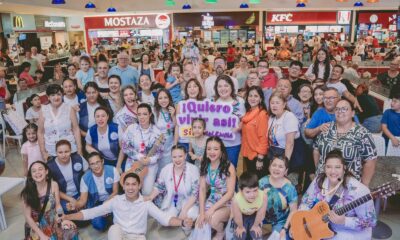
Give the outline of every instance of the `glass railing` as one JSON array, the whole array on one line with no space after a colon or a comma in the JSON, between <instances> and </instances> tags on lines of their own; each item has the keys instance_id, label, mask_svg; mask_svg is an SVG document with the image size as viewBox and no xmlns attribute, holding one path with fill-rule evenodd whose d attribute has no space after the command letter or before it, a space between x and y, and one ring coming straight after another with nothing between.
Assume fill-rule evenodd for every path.
<instances>
[{"instance_id":1,"label":"glass railing","mask_svg":"<svg viewBox=\"0 0 400 240\"><path fill-rule=\"evenodd\" d=\"M61 81L53 82L52 80L46 83L40 84L36 86L23 91L20 91L15 93L16 96L16 100L19 101L24 100L29 97L33 94L38 94L46 91L47 87L51 84L55 83L56 84L60 84L61 86L62 82Z\"/></svg>"}]
</instances>

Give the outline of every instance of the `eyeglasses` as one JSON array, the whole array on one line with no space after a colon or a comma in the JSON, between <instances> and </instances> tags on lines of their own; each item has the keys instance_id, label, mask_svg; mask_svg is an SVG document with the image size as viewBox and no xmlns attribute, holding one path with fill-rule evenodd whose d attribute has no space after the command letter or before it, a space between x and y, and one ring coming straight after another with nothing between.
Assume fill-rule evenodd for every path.
<instances>
[{"instance_id":1,"label":"eyeglasses","mask_svg":"<svg viewBox=\"0 0 400 240\"><path fill-rule=\"evenodd\" d=\"M334 109L336 113L345 113L350 109L347 107L343 107L339 108L337 107Z\"/></svg>"},{"instance_id":2,"label":"eyeglasses","mask_svg":"<svg viewBox=\"0 0 400 240\"><path fill-rule=\"evenodd\" d=\"M333 101L337 98L339 97L324 97L323 100L326 101Z\"/></svg>"},{"instance_id":3,"label":"eyeglasses","mask_svg":"<svg viewBox=\"0 0 400 240\"><path fill-rule=\"evenodd\" d=\"M93 163L88 164L91 166L89 167L92 167L97 166L102 164L102 161L97 161Z\"/></svg>"},{"instance_id":4,"label":"eyeglasses","mask_svg":"<svg viewBox=\"0 0 400 240\"><path fill-rule=\"evenodd\" d=\"M268 66L266 65L258 65L259 68L268 68Z\"/></svg>"}]
</instances>

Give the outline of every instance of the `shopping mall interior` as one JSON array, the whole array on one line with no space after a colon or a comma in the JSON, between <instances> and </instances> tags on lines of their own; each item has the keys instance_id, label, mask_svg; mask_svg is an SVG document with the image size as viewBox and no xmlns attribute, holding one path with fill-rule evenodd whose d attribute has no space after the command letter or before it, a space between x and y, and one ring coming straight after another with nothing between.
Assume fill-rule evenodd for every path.
<instances>
[{"instance_id":1,"label":"shopping mall interior","mask_svg":"<svg viewBox=\"0 0 400 240\"><path fill-rule=\"evenodd\" d=\"M400 239L400 182L400 0L129 0L0 0L0 239L83 239L155 239L211 239L215 240L248 239L335 239L339 240Z\"/></svg>"}]
</instances>

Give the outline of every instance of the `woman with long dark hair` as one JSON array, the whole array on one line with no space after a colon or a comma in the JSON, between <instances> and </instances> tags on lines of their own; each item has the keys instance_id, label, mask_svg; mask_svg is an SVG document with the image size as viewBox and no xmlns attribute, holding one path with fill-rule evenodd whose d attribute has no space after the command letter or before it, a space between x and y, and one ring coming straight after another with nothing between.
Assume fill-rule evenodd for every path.
<instances>
[{"instance_id":1,"label":"woman with long dark hair","mask_svg":"<svg viewBox=\"0 0 400 240\"><path fill-rule=\"evenodd\" d=\"M200 208L200 214L195 225L200 228L205 224L209 224L216 232L216 233L213 239L220 240L224 239L224 224L228 221L230 214L230 210L231 200L235 192L236 172L234 167L228 159L228 155L223 142L219 137L209 137L206 143L206 148L201 165L200 174L199 204ZM210 194L206 194L209 188Z\"/></svg>"},{"instance_id":2,"label":"woman with long dark hair","mask_svg":"<svg viewBox=\"0 0 400 240\"><path fill-rule=\"evenodd\" d=\"M44 163L40 161L36 161L31 165L29 169L25 186L21 193L21 197L23 201L23 209L26 222L25 229L25 239L29 240L40 239L52 240L61 239L78 239L75 228L75 224L68 220L62 220L57 216L62 209L60 202L59 191L58 184L52 180L48 166ZM69 230L64 230L65 228L69 228Z\"/></svg>"},{"instance_id":3,"label":"woman with long dark hair","mask_svg":"<svg viewBox=\"0 0 400 240\"><path fill-rule=\"evenodd\" d=\"M313 64L310 65L306 73L305 72L305 76L308 80L313 81L318 78L320 78L326 81L328 80L330 76L332 71L332 67L330 63L330 59L328 51L322 48L318 50L316 58Z\"/></svg>"},{"instance_id":4,"label":"woman with long dark hair","mask_svg":"<svg viewBox=\"0 0 400 240\"><path fill-rule=\"evenodd\" d=\"M334 149L327 154L323 166L323 170L311 184L306 192L303 196L299 210L309 210L316 204L321 201L325 201L332 205L334 210L338 209L351 202L365 195L370 193L370 190L353 176L344 159L340 150ZM329 216L330 225L336 234L332 239L371 239L372 235L372 229L375 225L377 220L373 201L371 200L353 209L342 215L339 215L333 211L330 211ZM332 199L335 195L339 195L337 199L333 204Z\"/></svg>"},{"instance_id":5,"label":"woman with long dark hair","mask_svg":"<svg viewBox=\"0 0 400 240\"><path fill-rule=\"evenodd\" d=\"M123 107L115 114L114 118L114 122L118 124L123 130L124 131L126 130L128 126L134 123L137 123L137 108L139 104L138 97L135 87L131 85L128 85L123 87L121 91L121 95Z\"/></svg>"}]
</instances>

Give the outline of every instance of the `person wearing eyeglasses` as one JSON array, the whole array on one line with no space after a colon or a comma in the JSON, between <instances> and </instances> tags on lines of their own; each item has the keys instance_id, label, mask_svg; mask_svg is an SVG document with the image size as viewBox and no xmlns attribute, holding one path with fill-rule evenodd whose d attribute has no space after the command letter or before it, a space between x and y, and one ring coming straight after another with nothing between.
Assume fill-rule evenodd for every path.
<instances>
[{"instance_id":1,"label":"person wearing eyeglasses","mask_svg":"<svg viewBox=\"0 0 400 240\"><path fill-rule=\"evenodd\" d=\"M327 130L329 126L330 122L335 121L335 117L334 110L337 103L340 99L337 89L333 88L326 88L323 94L323 107L315 111L305 129L305 136L309 138L315 138L319 134Z\"/></svg>"},{"instance_id":2,"label":"person wearing eyeglasses","mask_svg":"<svg viewBox=\"0 0 400 240\"><path fill-rule=\"evenodd\" d=\"M334 149L338 149L342 151L347 168L354 174L355 178L367 186L368 186L374 174L377 157L377 150L371 133L364 127L353 120L355 113L352 103L346 99L339 100L334 109L336 122L331 122L328 127L328 130L319 134L314 144L313 149L314 162L317 169L316 174L323 172L323 168L327 154Z\"/></svg>"},{"instance_id":3,"label":"person wearing eyeglasses","mask_svg":"<svg viewBox=\"0 0 400 240\"><path fill-rule=\"evenodd\" d=\"M133 84L137 87L139 77L139 73L138 73L137 69L130 65L129 64L130 61L129 56L126 52L121 52L121 53L117 55L118 64L116 66L112 67L108 73L108 76L117 75L121 78L122 86L127 86L125 85Z\"/></svg>"},{"instance_id":4,"label":"person wearing eyeglasses","mask_svg":"<svg viewBox=\"0 0 400 240\"><path fill-rule=\"evenodd\" d=\"M111 199L118 194L118 183L120 179L120 176L115 167L108 165L104 165L104 160L102 159L100 154L96 152L93 152L88 155L89 170L82 177L80 183L80 197L76 204L76 209L91 208L101 205L106 201ZM108 227L112 225L112 214L107 214L92 219L91 222L92 226L97 230L102 231L106 230Z\"/></svg>"}]
</instances>

